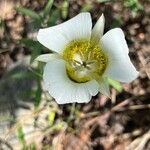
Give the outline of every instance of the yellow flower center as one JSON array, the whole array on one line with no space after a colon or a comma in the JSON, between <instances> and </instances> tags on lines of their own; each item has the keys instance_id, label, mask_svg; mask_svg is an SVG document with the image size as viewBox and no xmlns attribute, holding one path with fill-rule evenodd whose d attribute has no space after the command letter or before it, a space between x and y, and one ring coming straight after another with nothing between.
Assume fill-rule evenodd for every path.
<instances>
[{"instance_id":1,"label":"yellow flower center","mask_svg":"<svg viewBox=\"0 0 150 150\"><path fill-rule=\"evenodd\" d=\"M69 77L72 80L79 83L83 83L101 76L104 72L106 68L108 61L106 54L103 51L100 45L101 44L95 44L92 42L85 40L75 40L66 45L66 46L63 53L63 57L66 61L66 70Z\"/></svg>"}]
</instances>

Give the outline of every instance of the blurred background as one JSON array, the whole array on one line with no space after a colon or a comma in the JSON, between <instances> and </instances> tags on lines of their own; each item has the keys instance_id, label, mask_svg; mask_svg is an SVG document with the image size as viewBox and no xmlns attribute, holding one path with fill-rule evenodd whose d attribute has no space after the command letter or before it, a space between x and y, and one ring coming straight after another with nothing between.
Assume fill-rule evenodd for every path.
<instances>
[{"instance_id":1,"label":"blurred background","mask_svg":"<svg viewBox=\"0 0 150 150\"><path fill-rule=\"evenodd\" d=\"M150 150L150 61L150 0L0 0L0 150ZM38 42L36 38L37 33L40 28L49 27L63 22L83 11L90 11L94 24L103 12L106 20L105 32L116 27L121 27L125 34L130 50L129 54L132 61L140 73L138 78L130 84L120 84L114 81L110 81L112 100L100 94L92 98L91 102L87 104L76 104L58 105L52 97L44 90L42 81L43 63L34 62L35 58L40 54L48 53L49 51Z\"/></svg>"}]
</instances>

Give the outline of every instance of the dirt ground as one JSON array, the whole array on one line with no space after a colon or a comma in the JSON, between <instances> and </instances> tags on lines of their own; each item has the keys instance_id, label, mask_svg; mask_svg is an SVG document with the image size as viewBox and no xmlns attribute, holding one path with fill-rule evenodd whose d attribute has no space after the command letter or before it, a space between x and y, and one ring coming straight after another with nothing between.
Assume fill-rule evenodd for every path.
<instances>
[{"instance_id":1,"label":"dirt ground","mask_svg":"<svg viewBox=\"0 0 150 150\"><path fill-rule=\"evenodd\" d=\"M149 82L150 74L150 2L147 0L140 0L139 2L144 8L135 12L132 7L125 7L122 1L114 1L116 0L100 2L93 0L70 0L68 14L66 18L60 17L58 23L62 22L76 15L82 10L89 10L95 23L101 13L104 13L106 20L105 32L114 27L121 27L126 35L126 39L128 43L130 51L130 57L139 72L139 77L130 84L123 84L123 91L119 94L115 89L111 88L112 100L100 94L99 94L92 99L90 103L86 104L70 104L57 106L59 111L55 115L54 125L60 120L68 123L66 128L53 130L42 135L39 145L41 145L35 149L45 149L49 150L52 145L54 150L150 150L150 80ZM0 28L0 77L3 78L8 71L10 67L21 59L30 56L31 52L31 49L19 43L18 40L25 37L30 37L33 32L30 28L30 19L14 10L15 6L20 5L33 10L38 11L42 10L46 3L46 1L40 0L21 0L19 1L7 0L7 9L4 10L4 4L0 0L0 16L5 22L5 29ZM55 0L52 8L58 6L63 1ZM1 139L0 144L1 146Z\"/></svg>"}]
</instances>

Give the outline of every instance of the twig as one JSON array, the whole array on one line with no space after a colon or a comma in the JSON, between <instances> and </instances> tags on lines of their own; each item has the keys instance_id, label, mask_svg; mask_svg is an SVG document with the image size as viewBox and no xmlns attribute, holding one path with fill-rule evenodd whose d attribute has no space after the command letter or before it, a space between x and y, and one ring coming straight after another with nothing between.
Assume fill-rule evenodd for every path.
<instances>
[{"instance_id":1,"label":"twig","mask_svg":"<svg viewBox=\"0 0 150 150\"><path fill-rule=\"evenodd\" d=\"M132 97L128 99L127 99L113 107L111 110L112 112L117 111L118 111L124 106L128 104L129 104L129 102L134 98Z\"/></svg>"},{"instance_id":2,"label":"twig","mask_svg":"<svg viewBox=\"0 0 150 150\"><path fill-rule=\"evenodd\" d=\"M117 94L115 89L112 89L112 97L111 95L112 98L111 99L113 104L117 103L116 102L116 94Z\"/></svg>"},{"instance_id":3,"label":"twig","mask_svg":"<svg viewBox=\"0 0 150 150\"><path fill-rule=\"evenodd\" d=\"M119 111L132 110L146 109L149 109L150 108L150 104L146 104L144 105L134 105L126 107L127 108L121 107L117 107L112 109L111 111L115 112L113 111Z\"/></svg>"},{"instance_id":4,"label":"twig","mask_svg":"<svg viewBox=\"0 0 150 150\"><path fill-rule=\"evenodd\" d=\"M5 144L7 147L8 148L11 150L13 150L12 146L5 140L0 138L0 145L3 144Z\"/></svg>"},{"instance_id":5,"label":"twig","mask_svg":"<svg viewBox=\"0 0 150 150\"><path fill-rule=\"evenodd\" d=\"M11 51L8 49L0 49L0 54L3 53Z\"/></svg>"},{"instance_id":6,"label":"twig","mask_svg":"<svg viewBox=\"0 0 150 150\"><path fill-rule=\"evenodd\" d=\"M84 114L85 113L81 114L80 118L83 119L91 117L96 116L100 114L100 111L94 111L96 112L92 112Z\"/></svg>"},{"instance_id":7,"label":"twig","mask_svg":"<svg viewBox=\"0 0 150 150\"><path fill-rule=\"evenodd\" d=\"M146 144L150 138L150 131L149 131L146 133L141 137L137 138L128 146L127 146L125 150L144 150Z\"/></svg>"},{"instance_id":8,"label":"twig","mask_svg":"<svg viewBox=\"0 0 150 150\"><path fill-rule=\"evenodd\" d=\"M147 109L149 109L150 108L150 104L136 105L132 105L125 108L124 106L128 105L131 101L132 100L136 97L130 97L132 98L127 99L113 107L111 110L111 112L121 111L132 110Z\"/></svg>"},{"instance_id":9,"label":"twig","mask_svg":"<svg viewBox=\"0 0 150 150\"><path fill-rule=\"evenodd\" d=\"M143 105L133 105L128 107L127 109L133 110L144 109L150 108L150 104L147 104Z\"/></svg>"}]
</instances>

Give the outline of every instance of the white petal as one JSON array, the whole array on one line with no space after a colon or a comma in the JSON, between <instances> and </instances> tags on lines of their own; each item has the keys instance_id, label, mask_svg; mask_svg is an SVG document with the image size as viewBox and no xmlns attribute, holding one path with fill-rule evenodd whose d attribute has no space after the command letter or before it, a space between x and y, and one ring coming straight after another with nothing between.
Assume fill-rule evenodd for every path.
<instances>
[{"instance_id":1,"label":"white petal","mask_svg":"<svg viewBox=\"0 0 150 150\"><path fill-rule=\"evenodd\" d=\"M36 61L47 62L52 61L57 59L61 59L61 56L59 54L53 53L51 54L43 54L38 56L35 60Z\"/></svg>"},{"instance_id":2,"label":"white petal","mask_svg":"<svg viewBox=\"0 0 150 150\"><path fill-rule=\"evenodd\" d=\"M109 85L106 79L108 78L105 77L100 77L96 79L98 80L97 81L99 84L99 89L100 93L110 98L110 92Z\"/></svg>"},{"instance_id":3,"label":"white petal","mask_svg":"<svg viewBox=\"0 0 150 150\"><path fill-rule=\"evenodd\" d=\"M115 80L117 80L123 82L130 82L136 78L138 74L138 73L132 63L128 55L129 50L123 33L121 29L117 28L109 31L102 37L101 42L102 45L108 56L109 62L108 61L108 66L105 72L105 74L106 76L111 78Z\"/></svg>"},{"instance_id":4,"label":"white petal","mask_svg":"<svg viewBox=\"0 0 150 150\"><path fill-rule=\"evenodd\" d=\"M100 85L100 93L110 98L110 91L108 82L103 82L99 83Z\"/></svg>"},{"instance_id":5,"label":"white petal","mask_svg":"<svg viewBox=\"0 0 150 150\"><path fill-rule=\"evenodd\" d=\"M96 80L92 80L90 81L86 83L85 83L88 90L91 95L94 96L98 93L99 89L99 85Z\"/></svg>"},{"instance_id":6,"label":"white petal","mask_svg":"<svg viewBox=\"0 0 150 150\"><path fill-rule=\"evenodd\" d=\"M94 80L90 81L86 83L76 83L69 79L66 73L65 62L62 60L58 60L56 61L48 62L45 67L43 77L45 85L51 96L55 98L58 104L62 104L69 103L77 102L80 103L89 102L92 96L96 95L98 93L99 87L98 83Z\"/></svg>"},{"instance_id":7,"label":"white petal","mask_svg":"<svg viewBox=\"0 0 150 150\"><path fill-rule=\"evenodd\" d=\"M128 83L132 81L137 78L138 74L139 74L136 70L131 61L129 57L125 58L121 58L123 59L119 61L119 60L117 61L113 61L112 64L109 65L105 73L106 76L111 78L115 80L117 80L121 82L125 82Z\"/></svg>"},{"instance_id":8,"label":"white petal","mask_svg":"<svg viewBox=\"0 0 150 150\"><path fill-rule=\"evenodd\" d=\"M109 30L106 34L105 33L101 40L102 44L101 42L102 45L109 55L113 57L113 59L115 59L120 58L120 54L121 56L124 52L124 54L128 54L129 52L129 51L126 40L125 39L124 33L123 33L122 29L118 28L113 29Z\"/></svg>"},{"instance_id":9,"label":"white petal","mask_svg":"<svg viewBox=\"0 0 150 150\"><path fill-rule=\"evenodd\" d=\"M100 84L100 93L103 94L103 95L108 97L111 98L110 93L109 84L105 83L106 84L102 83L104 84Z\"/></svg>"},{"instance_id":10,"label":"white petal","mask_svg":"<svg viewBox=\"0 0 150 150\"><path fill-rule=\"evenodd\" d=\"M105 21L104 15L102 14L100 18L98 20L93 28L92 32L92 36L91 37L94 42L97 41L95 42L99 42L99 41L102 36L104 31Z\"/></svg>"},{"instance_id":11,"label":"white petal","mask_svg":"<svg viewBox=\"0 0 150 150\"><path fill-rule=\"evenodd\" d=\"M37 36L38 41L46 47L54 51L58 52L62 52L66 44L71 41L77 39L90 39L91 35L92 22L91 19L90 13L81 13L79 14L73 18L63 23L62 24L47 28L43 29L40 29Z\"/></svg>"}]
</instances>

